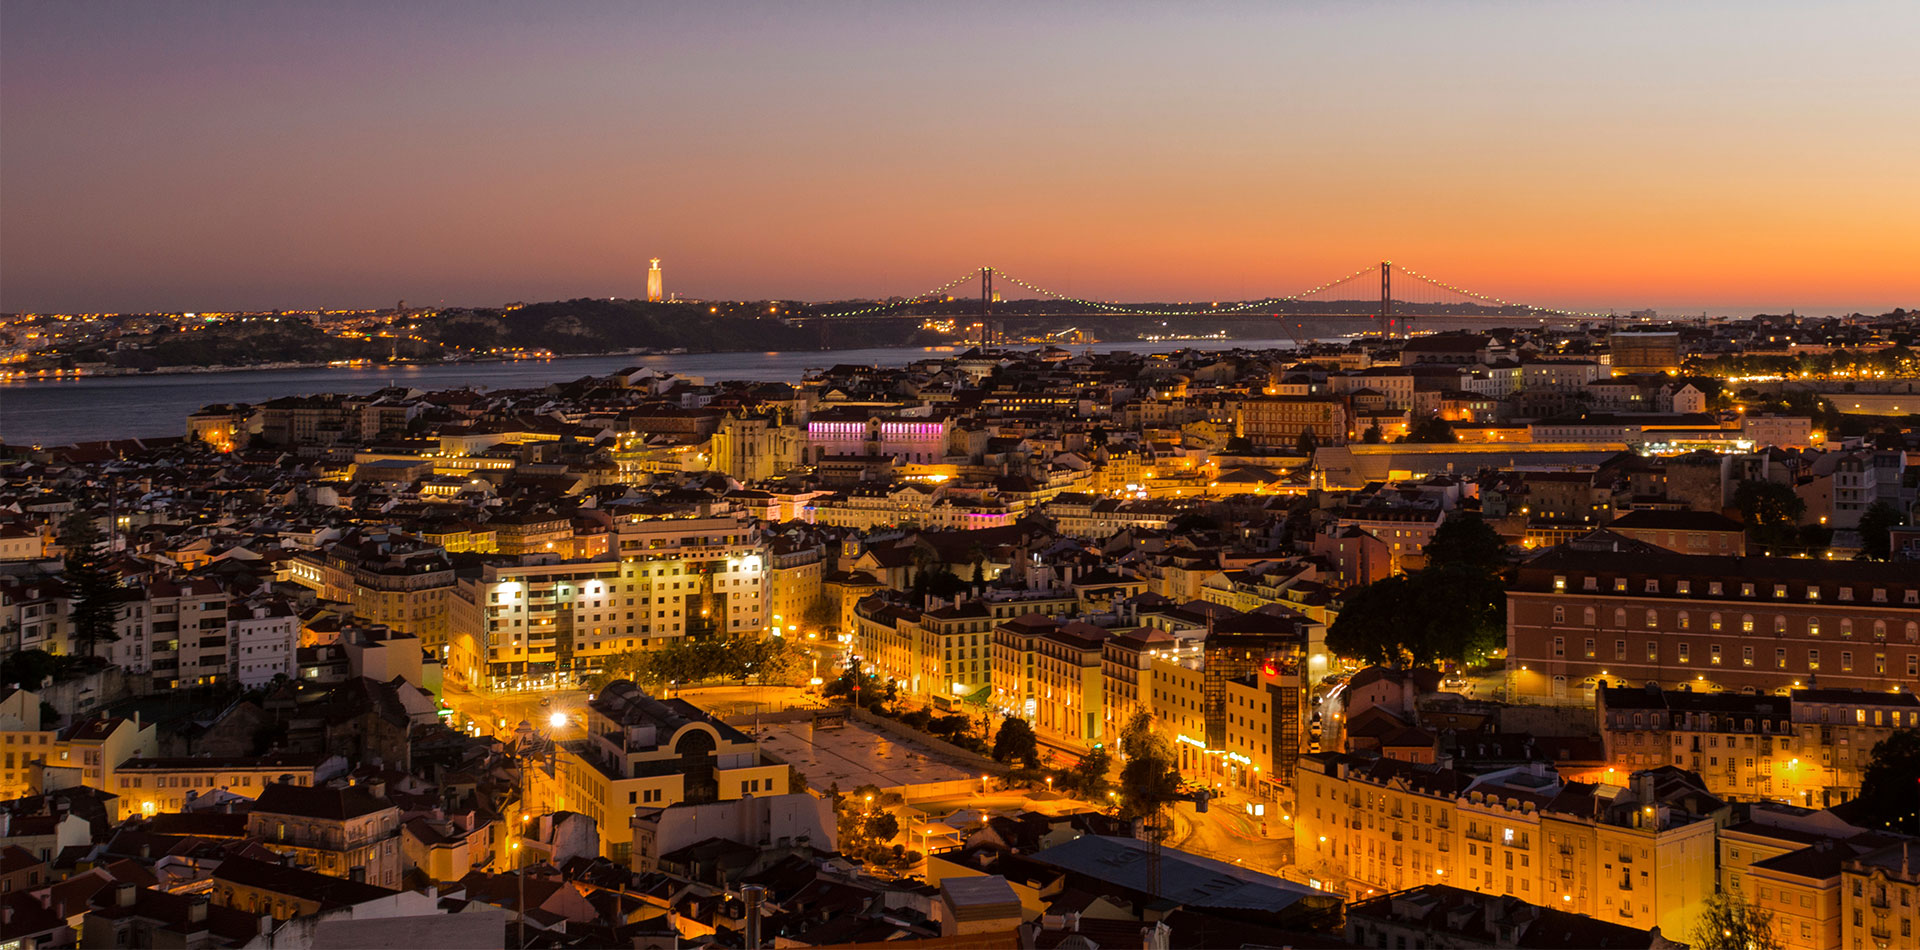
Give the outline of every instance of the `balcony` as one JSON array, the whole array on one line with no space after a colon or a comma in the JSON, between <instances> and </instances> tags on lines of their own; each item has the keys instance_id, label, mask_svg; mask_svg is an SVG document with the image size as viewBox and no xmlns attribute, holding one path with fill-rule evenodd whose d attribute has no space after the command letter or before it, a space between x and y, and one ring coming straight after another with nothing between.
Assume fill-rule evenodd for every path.
<instances>
[{"instance_id":1,"label":"balcony","mask_svg":"<svg viewBox=\"0 0 1920 950\"><path fill-rule=\"evenodd\" d=\"M1470 828L1464 832L1465 837L1472 840L1490 844L1492 841L1492 834L1491 830L1481 830Z\"/></svg>"}]
</instances>

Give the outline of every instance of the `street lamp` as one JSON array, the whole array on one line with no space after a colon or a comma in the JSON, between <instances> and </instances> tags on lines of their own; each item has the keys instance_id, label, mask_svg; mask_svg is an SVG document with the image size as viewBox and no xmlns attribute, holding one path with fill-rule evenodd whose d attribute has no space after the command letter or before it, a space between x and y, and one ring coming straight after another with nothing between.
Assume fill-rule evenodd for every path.
<instances>
[{"instance_id":1,"label":"street lamp","mask_svg":"<svg viewBox=\"0 0 1920 950\"><path fill-rule=\"evenodd\" d=\"M519 840L511 843L511 850L515 852L515 863L518 892L517 908L518 914L518 940L519 946L525 947L525 878L524 855Z\"/></svg>"}]
</instances>

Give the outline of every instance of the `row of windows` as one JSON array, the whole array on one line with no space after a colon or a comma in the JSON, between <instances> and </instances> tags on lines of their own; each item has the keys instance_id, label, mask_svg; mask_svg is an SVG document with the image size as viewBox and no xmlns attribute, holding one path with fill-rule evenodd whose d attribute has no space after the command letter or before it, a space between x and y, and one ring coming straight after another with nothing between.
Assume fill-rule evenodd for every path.
<instances>
[{"instance_id":1,"label":"row of windows","mask_svg":"<svg viewBox=\"0 0 1920 950\"><path fill-rule=\"evenodd\" d=\"M1662 629L1659 610L1647 608L1642 615L1645 629ZM1823 623L1820 617L1807 617L1804 623L1804 634L1817 637L1823 634ZM1612 627L1626 629L1630 620L1627 608L1615 608L1612 615ZM1674 617L1676 628L1682 630L1692 630L1692 613L1681 609ZM1910 642L1920 642L1920 622L1909 621L1904 624L1904 636ZM1788 633L1789 621L1785 615L1775 615L1772 620L1772 630L1777 636ZM1838 632L1841 637L1851 637L1855 634L1854 618L1839 618ZM1756 632L1756 617L1751 614L1742 614L1738 622L1740 631L1747 633ZM1871 628L1874 639L1887 639L1889 629L1885 620L1873 620ZM1725 619L1720 612L1710 612L1707 617L1708 628L1717 631L1724 629ZM1582 623L1587 626L1599 626L1596 608L1586 606L1582 613ZM1555 625L1566 625L1568 614L1565 605L1554 605L1552 613Z\"/></svg>"},{"instance_id":2,"label":"row of windows","mask_svg":"<svg viewBox=\"0 0 1920 950\"><path fill-rule=\"evenodd\" d=\"M1684 642L1676 644L1675 660L1681 664L1690 664L1694 656L1691 643ZM1789 669L1788 648L1781 647L1774 650L1774 669ZM1709 646L1708 665L1723 665L1723 646L1713 642ZM1809 649L1807 653L1807 669L1814 672L1821 668L1822 654L1820 649ZM1750 668L1755 666L1755 647L1744 644L1741 648L1741 666ZM1660 662L1658 641L1648 640L1645 645L1645 659L1650 663ZM1920 654L1907 654L1906 663L1908 676L1920 676ZM1854 652L1850 650L1839 651L1840 670L1847 671L1854 670ZM1615 640L1614 645L1614 660L1625 662L1628 658L1627 640ZM1873 672L1886 673L1886 653L1876 651L1873 655ZM1565 658L1565 637L1555 637L1553 643L1553 658ZM1596 641L1590 637L1584 640L1584 658L1597 659Z\"/></svg>"},{"instance_id":3,"label":"row of windows","mask_svg":"<svg viewBox=\"0 0 1920 950\"><path fill-rule=\"evenodd\" d=\"M1784 600L1790 596L1790 587L1799 586L1804 600L1819 601L1822 597L1822 587L1814 584L1795 585L1781 584L1764 585L1753 582L1739 582L1739 596L1750 598L1764 596L1761 592L1765 589L1775 600ZM1602 578L1593 575L1582 577L1581 590L1595 592L1603 588ZM1642 584L1642 593L1660 595L1663 591L1662 582L1655 578L1645 578ZM1691 595L1693 584L1691 580L1682 579L1673 582L1672 593L1679 595ZM1626 593L1629 589L1629 580L1625 577L1614 577L1608 586L1613 593ZM1721 581L1711 581L1706 583L1708 596L1724 596L1728 585ZM1837 600L1849 603L1855 599L1855 589L1851 586L1840 586L1837 590ZM1911 588L1904 591L1900 602L1906 604L1920 603L1920 588ZM1882 586L1871 589L1871 602L1884 603L1889 601L1888 590ZM1567 575L1554 575L1553 590L1562 593L1568 589Z\"/></svg>"}]
</instances>

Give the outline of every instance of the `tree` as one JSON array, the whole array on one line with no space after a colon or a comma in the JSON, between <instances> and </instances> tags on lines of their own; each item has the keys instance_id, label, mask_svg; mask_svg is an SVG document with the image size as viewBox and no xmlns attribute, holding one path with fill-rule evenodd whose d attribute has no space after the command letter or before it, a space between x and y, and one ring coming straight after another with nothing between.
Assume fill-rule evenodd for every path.
<instances>
[{"instance_id":1,"label":"tree","mask_svg":"<svg viewBox=\"0 0 1920 950\"><path fill-rule=\"evenodd\" d=\"M1377 420L1363 432L1363 443L1368 444L1378 444L1382 442L1385 434Z\"/></svg>"},{"instance_id":2,"label":"tree","mask_svg":"<svg viewBox=\"0 0 1920 950\"><path fill-rule=\"evenodd\" d=\"M1224 454L1233 455L1241 455L1250 454L1253 450L1252 443L1247 438L1240 436L1232 436L1226 442L1224 448Z\"/></svg>"},{"instance_id":3,"label":"tree","mask_svg":"<svg viewBox=\"0 0 1920 950\"><path fill-rule=\"evenodd\" d=\"M99 553L103 538L93 519L84 511L75 511L67 516L61 527L59 540L66 553L62 574L71 600L70 623L74 641L82 645L85 655L92 656L98 643L116 641L115 618L119 580Z\"/></svg>"},{"instance_id":4,"label":"tree","mask_svg":"<svg viewBox=\"0 0 1920 950\"><path fill-rule=\"evenodd\" d=\"M31 691L38 691L47 677L55 675L60 665L57 658L43 650L32 649L15 652L0 660L0 680Z\"/></svg>"},{"instance_id":5,"label":"tree","mask_svg":"<svg viewBox=\"0 0 1920 950\"><path fill-rule=\"evenodd\" d=\"M1891 529L1906 524L1906 517L1898 508L1884 501L1876 501L1862 513L1858 523L1858 528L1863 552L1869 557L1878 560L1888 560L1891 556Z\"/></svg>"},{"instance_id":6,"label":"tree","mask_svg":"<svg viewBox=\"0 0 1920 950\"><path fill-rule=\"evenodd\" d=\"M889 811L877 810L866 818L865 825L866 835L876 843L884 843L890 841L900 833L899 819Z\"/></svg>"},{"instance_id":7,"label":"tree","mask_svg":"<svg viewBox=\"0 0 1920 950\"><path fill-rule=\"evenodd\" d=\"M1120 813L1123 817L1144 819L1153 824L1163 806L1178 799L1180 782L1178 760L1168 740L1153 728L1151 716L1143 710L1135 713L1122 730L1120 746L1126 760L1121 771L1121 802Z\"/></svg>"},{"instance_id":8,"label":"tree","mask_svg":"<svg viewBox=\"0 0 1920 950\"><path fill-rule=\"evenodd\" d=\"M1317 437L1311 428L1303 428L1298 437L1295 446L1297 454L1311 458L1318 447Z\"/></svg>"},{"instance_id":9,"label":"tree","mask_svg":"<svg viewBox=\"0 0 1920 950\"><path fill-rule=\"evenodd\" d=\"M1477 513L1459 512L1442 523L1424 549L1429 565L1461 566L1484 570L1497 570L1507 565L1507 543Z\"/></svg>"},{"instance_id":10,"label":"tree","mask_svg":"<svg viewBox=\"0 0 1920 950\"><path fill-rule=\"evenodd\" d=\"M1399 441L1407 443L1457 443L1458 439L1450 422L1437 416L1432 416L1416 422L1410 429L1407 435Z\"/></svg>"},{"instance_id":11,"label":"tree","mask_svg":"<svg viewBox=\"0 0 1920 950\"><path fill-rule=\"evenodd\" d=\"M1859 813L1882 821L1883 827L1906 834L1920 833L1920 812L1916 812L1916 792L1920 792L1920 730L1904 729L1894 732L1874 746L1862 777Z\"/></svg>"},{"instance_id":12,"label":"tree","mask_svg":"<svg viewBox=\"0 0 1920 950\"><path fill-rule=\"evenodd\" d=\"M1097 747L1082 756L1072 771L1072 781L1075 788L1084 799L1097 802L1104 799L1109 789L1108 773L1111 767L1112 759L1111 753L1105 747Z\"/></svg>"},{"instance_id":13,"label":"tree","mask_svg":"<svg viewBox=\"0 0 1920 950\"><path fill-rule=\"evenodd\" d=\"M1029 723L1018 717L1006 716L995 734L991 755L997 761L1010 764L1016 761L1028 768L1038 768L1040 756L1037 739Z\"/></svg>"},{"instance_id":14,"label":"tree","mask_svg":"<svg viewBox=\"0 0 1920 950\"><path fill-rule=\"evenodd\" d=\"M1797 546L1799 521L1806 511L1805 501L1798 496L1790 486L1778 482L1759 480L1742 480L1734 493L1734 503L1747 527L1750 541L1763 546L1782 547Z\"/></svg>"},{"instance_id":15,"label":"tree","mask_svg":"<svg viewBox=\"0 0 1920 950\"><path fill-rule=\"evenodd\" d=\"M1500 573L1463 566L1442 565L1411 575L1399 575L1376 582L1351 593L1326 635L1326 647L1335 654L1385 666L1431 666L1443 661L1470 663L1497 645L1504 633L1505 585Z\"/></svg>"},{"instance_id":16,"label":"tree","mask_svg":"<svg viewBox=\"0 0 1920 950\"><path fill-rule=\"evenodd\" d=\"M885 689L876 676L864 670L857 658L851 660L840 676L825 686L823 692L828 698L845 697L857 705L868 706L876 705L882 700Z\"/></svg>"},{"instance_id":17,"label":"tree","mask_svg":"<svg viewBox=\"0 0 1920 950\"><path fill-rule=\"evenodd\" d=\"M1774 932L1772 912L1723 892L1716 892L1708 897L1702 909L1702 914L1688 938L1688 945L1695 950L1782 950L1783 945Z\"/></svg>"},{"instance_id":18,"label":"tree","mask_svg":"<svg viewBox=\"0 0 1920 950\"><path fill-rule=\"evenodd\" d=\"M1419 607L1408 602L1413 595L1411 580L1403 574L1367 585L1349 594L1325 637L1326 648L1334 654L1384 666L1400 666L1405 654L1419 652L1417 631L1404 625L1408 619L1418 616Z\"/></svg>"},{"instance_id":19,"label":"tree","mask_svg":"<svg viewBox=\"0 0 1920 950\"><path fill-rule=\"evenodd\" d=\"M811 602L803 611L800 620L803 629L824 632L832 625L835 619L834 613L831 605L826 598L822 597Z\"/></svg>"}]
</instances>

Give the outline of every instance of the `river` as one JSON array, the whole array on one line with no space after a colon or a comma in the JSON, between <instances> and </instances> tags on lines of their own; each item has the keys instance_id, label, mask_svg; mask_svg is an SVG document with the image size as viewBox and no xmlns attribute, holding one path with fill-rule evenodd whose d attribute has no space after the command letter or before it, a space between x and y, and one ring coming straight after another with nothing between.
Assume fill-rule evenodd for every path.
<instances>
[{"instance_id":1,"label":"river","mask_svg":"<svg viewBox=\"0 0 1920 950\"><path fill-rule=\"evenodd\" d=\"M111 439L184 435L187 415L206 405L220 403L258 403L282 396L321 393L366 393L391 384L427 389L472 387L494 389L528 388L612 372L635 365L708 379L795 382L809 370L837 364L902 365L919 359L952 356L965 351L966 347L889 347L844 350L569 357L551 360L497 363L314 368L134 376L85 377L61 380L12 380L0 385L0 442L13 445L54 445ZM1098 352L1167 352L1177 349L1292 348L1291 340L1250 339L1099 343L1086 347Z\"/></svg>"}]
</instances>

